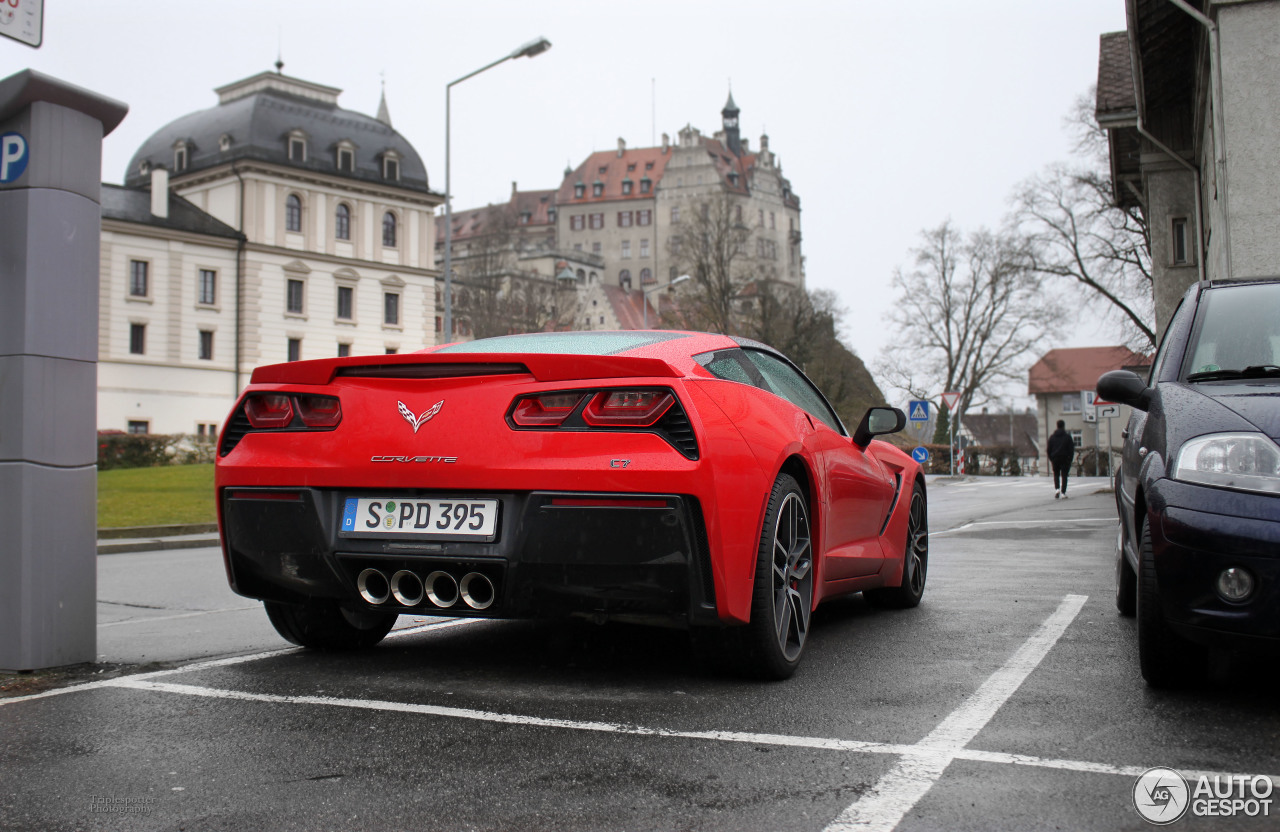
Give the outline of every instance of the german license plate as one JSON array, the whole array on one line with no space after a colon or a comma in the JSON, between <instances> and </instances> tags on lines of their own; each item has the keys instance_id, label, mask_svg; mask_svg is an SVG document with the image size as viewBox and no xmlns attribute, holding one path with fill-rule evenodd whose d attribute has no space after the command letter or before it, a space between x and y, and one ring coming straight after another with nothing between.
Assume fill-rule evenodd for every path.
<instances>
[{"instance_id":1,"label":"german license plate","mask_svg":"<svg viewBox=\"0 0 1280 832\"><path fill-rule=\"evenodd\" d=\"M492 499L466 499L350 497L345 500L340 532L344 536L385 536L430 537L434 539L493 539L496 532L499 501Z\"/></svg>"}]
</instances>

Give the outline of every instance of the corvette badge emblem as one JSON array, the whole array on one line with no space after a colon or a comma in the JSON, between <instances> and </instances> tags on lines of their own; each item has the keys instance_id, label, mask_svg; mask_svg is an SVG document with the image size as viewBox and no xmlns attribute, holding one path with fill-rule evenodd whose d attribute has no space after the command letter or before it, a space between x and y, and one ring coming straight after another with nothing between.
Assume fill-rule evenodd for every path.
<instances>
[{"instance_id":1,"label":"corvette badge emblem","mask_svg":"<svg viewBox=\"0 0 1280 832\"><path fill-rule=\"evenodd\" d=\"M415 435L418 431L419 427L434 417L441 409L444 402L441 400L415 418L411 410L402 401L397 401L398 408L400 413L403 417L413 428Z\"/></svg>"}]
</instances>

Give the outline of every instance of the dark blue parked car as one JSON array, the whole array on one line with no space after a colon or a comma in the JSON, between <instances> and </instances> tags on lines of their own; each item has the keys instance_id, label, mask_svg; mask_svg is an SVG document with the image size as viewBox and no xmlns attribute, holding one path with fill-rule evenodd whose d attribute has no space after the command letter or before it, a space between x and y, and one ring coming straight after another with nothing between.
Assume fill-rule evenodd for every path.
<instances>
[{"instance_id":1,"label":"dark blue parked car","mask_svg":"<svg viewBox=\"0 0 1280 832\"><path fill-rule=\"evenodd\" d=\"M1159 687L1193 682L1202 675L1209 648L1280 648L1280 279L1200 283L1187 292L1169 323L1147 381L1129 371L1112 371L1098 379L1098 397L1131 405L1134 409L1124 434L1123 464L1117 476L1115 490L1120 520L1116 564L1118 608L1123 615L1137 615L1141 671L1148 684Z\"/></svg>"}]
</instances>

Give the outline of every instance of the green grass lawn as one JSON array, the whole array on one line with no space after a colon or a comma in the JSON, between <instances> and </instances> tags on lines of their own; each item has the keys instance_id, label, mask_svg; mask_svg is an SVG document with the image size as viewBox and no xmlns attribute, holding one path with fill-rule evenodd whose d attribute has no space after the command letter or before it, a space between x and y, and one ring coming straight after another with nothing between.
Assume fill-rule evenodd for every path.
<instances>
[{"instance_id":1,"label":"green grass lawn","mask_svg":"<svg viewBox=\"0 0 1280 832\"><path fill-rule=\"evenodd\" d=\"M108 470L98 472L98 524L100 528L170 524L207 523L215 521L214 464L191 465Z\"/></svg>"}]
</instances>

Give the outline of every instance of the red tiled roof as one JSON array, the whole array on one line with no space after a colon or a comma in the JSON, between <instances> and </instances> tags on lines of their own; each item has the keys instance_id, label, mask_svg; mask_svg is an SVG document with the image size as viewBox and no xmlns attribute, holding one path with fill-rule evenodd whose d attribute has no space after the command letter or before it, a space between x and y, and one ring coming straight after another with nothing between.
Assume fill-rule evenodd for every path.
<instances>
[{"instance_id":1,"label":"red tiled roof","mask_svg":"<svg viewBox=\"0 0 1280 832\"><path fill-rule=\"evenodd\" d=\"M492 204L484 207L453 212L453 240L457 241L486 233L507 222L516 223L519 228L532 228L538 226L551 226L550 209L554 207L556 191L552 189L547 190L515 191L508 203ZM437 215L435 219L437 244L442 246L444 238L444 215ZM531 216L527 223L519 224L519 218L522 212L528 212Z\"/></svg>"},{"instance_id":2,"label":"red tiled roof","mask_svg":"<svg viewBox=\"0 0 1280 832\"><path fill-rule=\"evenodd\" d=\"M1028 392L1032 394L1082 391L1095 389L1099 376L1109 371L1126 367L1150 365L1150 358L1123 346L1052 349L1030 368Z\"/></svg>"},{"instance_id":3,"label":"red tiled roof","mask_svg":"<svg viewBox=\"0 0 1280 832\"><path fill-rule=\"evenodd\" d=\"M564 179L557 193L556 200L559 205L566 206L630 199L652 199L672 152L669 147L665 154L661 147L625 149L620 157L616 150L595 152ZM649 193L641 193L641 180L647 177L653 182ZM579 199L574 197L574 186L578 183L584 184L584 195ZM629 178L632 182L631 194L623 195L623 180ZM593 184L598 181L604 184L603 193L599 196L594 196ZM635 165L635 170L627 171L630 165ZM645 169L651 162L653 167Z\"/></svg>"}]
</instances>

